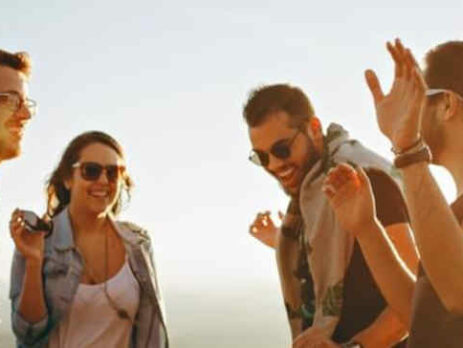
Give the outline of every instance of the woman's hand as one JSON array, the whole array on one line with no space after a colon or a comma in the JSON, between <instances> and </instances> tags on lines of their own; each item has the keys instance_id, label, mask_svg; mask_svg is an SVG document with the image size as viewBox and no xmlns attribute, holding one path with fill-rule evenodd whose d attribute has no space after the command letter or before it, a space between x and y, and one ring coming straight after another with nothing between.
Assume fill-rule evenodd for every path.
<instances>
[{"instance_id":1,"label":"woman's hand","mask_svg":"<svg viewBox=\"0 0 463 348\"><path fill-rule=\"evenodd\" d=\"M376 213L373 192L368 177L362 168L355 169L346 164L341 164L330 170L324 182L323 190L327 196L334 211L337 219L343 229L356 234L361 230L375 222Z\"/></svg>"},{"instance_id":2,"label":"woman's hand","mask_svg":"<svg viewBox=\"0 0 463 348\"><path fill-rule=\"evenodd\" d=\"M266 245L272 248L276 247L277 238L280 232L280 230L275 224L273 220L270 215L270 211L267 211L263 213L258 213L254 221L250 227L250 234L254 237L259 240ZM280 221L283 219L284 215L280 212L278 213Z\"/></svg>"},{"instance_id":3,"label":"woman's hand","mask_svg":"<svg viewBox=\"0 0 463 348\"><path fill-rule=\"evenodd\" d=\"M10 233L15 245L18 250L27 261L32 262L41 263L43 259L44 239L46 232L37 232L31 233L26 229L24 219L22 213L18 208L12 214L10 222Z\"/></svg>"}]
</instances>

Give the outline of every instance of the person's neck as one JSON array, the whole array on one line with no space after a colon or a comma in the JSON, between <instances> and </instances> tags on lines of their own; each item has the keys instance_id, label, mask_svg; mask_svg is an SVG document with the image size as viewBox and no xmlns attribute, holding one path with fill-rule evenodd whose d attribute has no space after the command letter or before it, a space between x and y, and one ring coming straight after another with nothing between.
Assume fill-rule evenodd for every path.
<instances>
[{"instance_id":1,"label":"person's neck","mask_svg":"<svg viewBox=\"0 0 463 348\"><path fill-rule=\"evenodd\" d=\"M107 223L107 216L103 213L98 215L93 213L85 212L80 211L79 209L71 205L69 207L69 216L71 221L75 236L86 234L86 235L90 234L97 233L103 229Z\"/></svg>"},{"instance_id":2,"label":"person's neck","mask_svg":"<svg viewBox=\"0 0 463 348\"><path fill-rule=\"evenodd\" d=\"M457 191L457 197L460 197L463 193L463 163L461 154L463 153L463 146L459 147L461 148L449 149L446 152L444 156L443 154L440 164L449 171L455 183Z\"/></svg>"}]
</instances>

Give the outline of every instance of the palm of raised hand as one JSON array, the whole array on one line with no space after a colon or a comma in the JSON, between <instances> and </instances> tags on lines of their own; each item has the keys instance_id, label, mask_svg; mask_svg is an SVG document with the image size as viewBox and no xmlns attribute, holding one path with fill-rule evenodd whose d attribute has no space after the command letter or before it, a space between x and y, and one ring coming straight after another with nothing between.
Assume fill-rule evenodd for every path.
<instances>
[{"instance_id":1,"label":"palm of raised hand","mask_svg":"<svg viewBox=\"0 0 463 348\"><path fill-rule=\"evenodd\" d=\"M365 173L362 170L359 174L352 168L346 165L340 165L330 172L325 182L325 191L339 223L343 229L354 233L365 224L369 223L374 220L375 212L372 190Z\"/></svg>"},{"instance_id":2,"label":"palm of raised hand","mask_svg":"<svg viewBox=\"0 0 463 348\"><path fill-rule=\"evenodd\" d=\"M388 43L388 49L395 63L395 75L394 82L389 94L384 95L381 89L380 84L374 72L369 69L365 75L368 85L373 95L375 105L378 124L382 133L390 139L394 147L398 149L403 149L408 147L416 141L419 136L422 114L425 102L425 94L426 86L420 72L410 51L402 46L403 45L397 39L395 45Z\"/></svg>"}]
</instances>

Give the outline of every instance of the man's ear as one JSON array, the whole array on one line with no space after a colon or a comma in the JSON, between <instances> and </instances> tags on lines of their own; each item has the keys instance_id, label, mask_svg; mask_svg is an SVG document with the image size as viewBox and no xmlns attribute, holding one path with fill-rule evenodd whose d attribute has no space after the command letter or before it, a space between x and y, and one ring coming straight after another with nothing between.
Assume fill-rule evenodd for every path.
<instances>
[{"instance_id":1,"label":"man's ear","mask_svg":"<svg viewBox=\"0 0 463 348\"><path fill-rule=\"evenodd\" d=\"M456 94L452 92L450 92L445 94L445 111L443 117L443 121L447 121L451 119L458 114L459 110L460 103L462 103L462 101L460 97Z\"/></svg>"},{"instance_id":2,"label":"man's ear","mask_svg":"<svg viewBox=\"0 0 463 348\"><path fill-rule=\"evenodd\" d=\"M310 118L310 120L308 126L308 133L311 138L312 139L317 150L321 152L323 148L323 135L322 126L320 121L315 115Z\"/></svg>"}]
</instances>

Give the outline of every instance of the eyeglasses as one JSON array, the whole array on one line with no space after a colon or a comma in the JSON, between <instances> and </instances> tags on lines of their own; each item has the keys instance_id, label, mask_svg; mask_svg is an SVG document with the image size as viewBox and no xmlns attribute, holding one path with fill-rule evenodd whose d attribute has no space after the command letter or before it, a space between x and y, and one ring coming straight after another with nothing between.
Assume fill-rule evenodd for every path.
<instances>
[{"instance_id":1,"label":"eyeglasses","mask_svg":"<svg viewBox=\"0 0 463 348\"><path fill-rule=\"evenodd\" d=\"M28 111L31 116L35 115L37 111L37 104L34 100L27 98L23 98L18 94L14 92L5 92L0 94L0 108L9 110L13 114L20 110L24 106Z\"/></svg>"},{"instance_id":2,"label":"eyeglasses","mask_svg":"<svg viewBox=\"0 0 463 348\"><path fill-rule=\"evenodd\" d=\"M249 156L249 160L255 164L260 166L267 167L269 163L269 153L275 157L279 159L286 159L290 157L291 153L291 147L300 131L301 130L297 130L291 138L287 139L283 139L278 141L272 145L269 152L265 152L260 150L252 150Z\"/></svg>"},{"instance_id":3,"label":"eyeglasses","mask_svg":"<svg viewBox=\"0 0 463 348\"><path fill-rule=\"evenodd\" d=\"M80 168L82 179L89 181L97 181L100 177L103 171L105 171L108 182L115 182L123 175L125 171L125 167L120 165L102 165L98 163L94 162L77 162L71 167L76 168Z\"/></svg>"}]
</instances>

